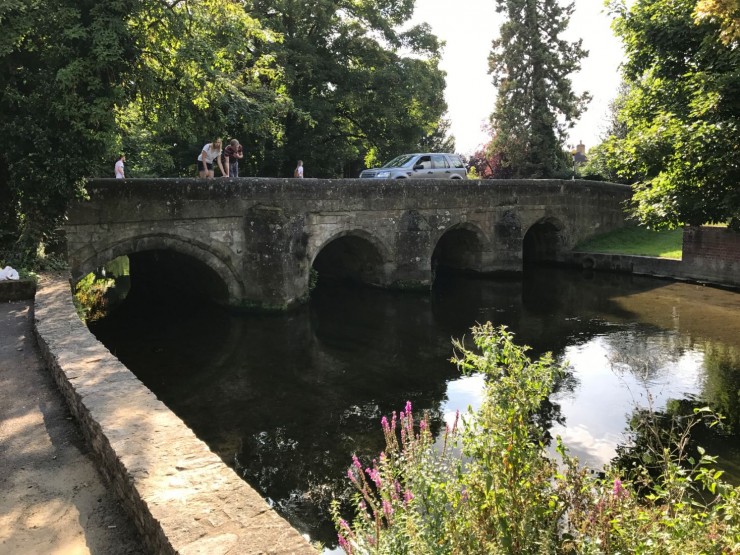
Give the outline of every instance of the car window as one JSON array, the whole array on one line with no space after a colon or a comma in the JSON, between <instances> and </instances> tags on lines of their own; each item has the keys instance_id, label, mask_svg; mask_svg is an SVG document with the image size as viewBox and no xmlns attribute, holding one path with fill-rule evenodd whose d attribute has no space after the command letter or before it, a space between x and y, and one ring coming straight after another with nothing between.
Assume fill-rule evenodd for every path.
<instances>
[{"instance_id":1,"label":"car window","mask_svg":"<svg viewBox=\"0 0 740 555\"><path fill-rule=\"evenodd\" d=\"M414 165L415 167L419 165L420 165L425 169L430 169L432 168L432 164L430 156L420 156Z\"/></svg>"},{"instance_id":2,"label":"car window","mask_svg":"<svg viewBox=\"0 0 740 555\"><path fill-rule=\"evenodd\" d=\"M394 158L382 166L384 168L407 167L413 160L415 156L407 155L401 155Z\"/></svg>"},{"instance_id":3,"label":"car window","mask_svg":"<svg viewBox=\"0 0 740 555\"><path fill-rule=\"evenodd\" d=\"M448 168L449 166L445 156L441 154L432 155L432 161L434 169L439 169Z\"/></svg>"},{"instance_id":4,"label":"car window","mask_svg":"<svg viewBox=\"0 0 740 555\"><path fill-rule=\"evenodd\" d=\"M464 164L460 156L456 155L452 155L448 157L454 168L464 168Z\"/></svg>"}]
</instances>

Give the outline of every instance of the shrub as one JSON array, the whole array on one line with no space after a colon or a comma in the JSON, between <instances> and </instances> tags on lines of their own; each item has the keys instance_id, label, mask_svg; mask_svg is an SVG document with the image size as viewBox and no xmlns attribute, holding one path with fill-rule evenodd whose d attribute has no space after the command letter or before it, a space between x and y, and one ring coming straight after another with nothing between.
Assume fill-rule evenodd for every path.
<instances>
[{"instance_id":1,"label":"shrub","mask_svg":"<svg viewBox=\"0 0 740 555\"><path fill-rule=\"evenodd\" d=\"M615 467L597 475L581 467L558 440L559 461L547 455L544 431L535 416L562 369L554 364L549 354L533 362L526 355L527 348L515 345L512 334L489 323L472 329L475 352L454 341L458 354L453 359L463 371L485 373L486 390L482 408L451 425L437 442L433 439L426 416L417 421L409 402L401 412L381 421L387 449L368 465L354 457L347 476L357 490L354 500L356 516L350 524L340 516L338 503L332 507L340 545L347 554L379 554L580 553L736 553L740 548L740 489L721 482L721 473L710 469L715 460L701 451L699 460L684 457L683 449L690 426L672 436L656 453L660 471L655 473L637 464L629 473ZM704 409L696 412L698 419L708 415ZM638 496L637 484L646 492Z\"/></svg>"}]
</instances>

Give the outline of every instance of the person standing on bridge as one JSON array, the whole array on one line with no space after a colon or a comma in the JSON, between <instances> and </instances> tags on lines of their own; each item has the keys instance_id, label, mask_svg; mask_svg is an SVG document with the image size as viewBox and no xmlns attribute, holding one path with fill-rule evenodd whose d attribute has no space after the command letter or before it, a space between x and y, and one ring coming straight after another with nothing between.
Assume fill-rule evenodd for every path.
<instances>
[{"instance_id":1,"label":"person standing on bridge","mask_svg":"<svg viewBox=\"0 0 740 555\"><path fill-rule=\"evenodd\" d=\"M239 160L243 158L243 151L242 146L237 139L232 139L229 144L224 150L224 157L226 166L228 170L228 177L238 177L238 170Z\"/></svg>"},{"instance_id":2,"label":"person standing on bridge","mask_svg":"<svg viewBox=\"0 0 740 555\"><path fill-rule=\"evenodd\" d=\"M224 169L221 159L221 152L222 142L220 138L216 138L212 143L205 144L200 154L197 159L198 163L199 176L202 178L214 178L214 173L213 162L216 160L220 169L222 176L228 176L228 173Z\"/></svg>"},{"instance_id":3,"label":"person standing on bridge","mask_svg":"<svg viewBox=\"0 0 740 555\"><path fill-rule=\"evenodd\" d=\"M125 155L121 154L115 164L115 175L116 179L124 179L125 177L124 171Z\"/></svg>"},{"instance_id":4,"label":"person standing on bridge","mask_svg":"<svg viewBox=\"0 0 740 555\"><path fill-rule=\"evenodd\" d=\"M302 159L297 161L297 166L294 171L294 177L297 178L304 178L303 163Z\"/></svg>"}]
</instances>

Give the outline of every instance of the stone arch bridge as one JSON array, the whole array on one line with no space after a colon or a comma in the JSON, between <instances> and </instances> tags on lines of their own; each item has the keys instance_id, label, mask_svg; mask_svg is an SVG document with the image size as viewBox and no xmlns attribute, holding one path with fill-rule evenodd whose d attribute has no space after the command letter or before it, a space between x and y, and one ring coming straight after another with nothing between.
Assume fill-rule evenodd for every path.
<instances>
[{"instance_id":1,"label":"stone arch bridge","mask_svg":"<svg viewBox=\"0 0 740 555\"><path fill-rule=\"evenodd\" d=\"M322 276L346 278L385 288L428 288L440 268L482 273L519 272L528 259L556 261L586 237L625 226L624 202L632 195L628 186L596 182L555 180L449 181L420 180L398 181L243 178L235 179L101 179L88 182L89 199L72 205L65 228L69 261L74 282L120 255L129 255L133 282L137 275L160 278L189 275L217 302L245 308L283 309L307 299L312 266Z\"/></svg>"}]
</instances>

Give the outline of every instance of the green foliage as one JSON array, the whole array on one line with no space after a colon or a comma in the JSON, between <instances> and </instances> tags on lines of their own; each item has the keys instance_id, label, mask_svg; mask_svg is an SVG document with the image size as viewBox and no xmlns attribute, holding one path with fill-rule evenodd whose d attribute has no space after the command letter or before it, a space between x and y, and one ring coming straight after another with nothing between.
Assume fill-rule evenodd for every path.
<instances>
[{"instance_id":1,"label":"green foliage","mask_svg":"<svg viewBox=\"0 0 740 555\"><path fill-rule=\"evenodd\" d=\"M698 446L696 458L685 451L692 426L701 420L716 421L707 409L696 409L694 419L677 419L677 425L666 430L653 423L642 436L650 465L636 464L628 469L608 468L601 479L580 466L559 443L560 465L548 456L543 443L544 431L534 417L561 372L548 355L532 362L504 328L494 329L490 323L472 328L476 352L455 341L458 354L454 360L464 372L481 372L486 376L485 400L477 413L471 413L460 428L457 419L440 441L435 442L425 417L417 423L409 402L402 413L381 421L387 449L367 467L355 456L347 475L357 491L355 499L356 517L351 524L340 517L337 503L333 512L341 546L347 554L386 554L561 553L608 554L629 553L733 553L740 549L740 490L722 482L720 473L711 469L715 461Z\"/></svg>"},{"instance_id":2,"label":"green foliage","mask_svg":"<svg viewBox=\"0 0 740 555\"><path fill-rule=\"evenodd\" d=\"M134 0L112 0L108 2L61 0L52 4L38 0L0 3L0 25L4 29L0 41L0 139L0 197L2 208L0 223L2 246L13 249L15 258L22 261L32 260L43 252L42 245L49 243L62 219L66 203L82 194L82 178L98 174L112 165L116 131L113 107L124 99L124 91L120 85L120 75L126 72L134 58L130 38L124 22Z\"/></svg>"},{"instance_id":3,"label":"green foliage","mask_svg":"<svg viewBox=\"0 0 740 555\"><path fill-rule=\"evenodd\" d=\"M108 301L106 297L106 292L115 285L115 280L111 278L99 278L94 273L90 273L81 279L76 285L73 300L79 317L84 321L93 321L106 316L108 309Z\"/></svg>"},{"instance_id":4,"label":"green foliage","mask_svg":"<svg viewBox=\"0 0 740 555\"><path fill-rule=\"evenodd\" d=\"M605 146L610 165L622 179L636 183L633 212L642 221L654 227L677 227L685 223L692 225L727 222L740 227L740 163L740 48L722 42L720 26L712 19L693 20L697 0L637 0L628 8L622 0L614 0L609 4L616 15L614 27L625 46L627 61L623 67L623 76L630 88L619 116L627 127L626 137L610 137Z\"/></svg>"},{"instance_id":5,"label":"green foliage","mask_svg":"<svg viewBox=\"0 0 740 555\"><path fill-rule=\"evenodd\" d=\"M285 120L283 141L265 154L264 175L290 175L296 159L303 159L316 177L357 176L363 161L386 160L404 152L423 150L424 146L451 150L452 145L443 138L446 132L444 92L444 73L439 69L440 43L425 24L402 31L396 30L411 17L413 0L370 0L359 2L344 0L313 0L301 3L285 0L255 0L253 14L285 40L274 50L280 65L284 67L287 93L294 103L294 109Z\"/></svg>"},{"instance_id":6,"label":"green foliage","mask_svg":"<svg viewBox=\"0 0 740 555\"><path fill-rule=\"evenodd\" d=\"M55 243L69 201L84 196L84 178L113 175L113 165L119 152L127 155L127 177L194 176L197 155L205 142L236 137L246 147L240 175L289 175L297 158L305 159L314 177L356 175L364 158L371 154L381 159L419 148L454 150L444 115L444 74L439 68L440 44L425 25L398 31L413 13L413 0L313 0L309 2L208 0L165 2L158 0L61 0L54 2L8 0L0 4L0 114L0 250L12 251L10 260L33 266Z\"/></svg>"},{"instance_id":7,"label":"green foliage","mask_svg":"<svg viewBox=\"0 0 740 555\"><path fill-rule=\"evenodd\" d=\"M564 152L565 131L578 119L590 97L587 92L577 96L573 91L569 75L580 68L580 60L588 53L581 48L581 41L569 43L560 37L567 27L573 10L573 3L563 6L556 0L496 0L496 11L506 14L507 20L500 28L500 36L493 42L493 49L489 57L489 69L498 88L496 104L491 120L494 136L492 151L501 154L513 172L513 177L552 177L559 171L568 167L569 161Z\"/></svg>"},{"instance_id":8,"label":"green foliage","mask_svg":"<svg viewBox=\"0 0 740 555\"><path fill-rule=\"evenodd\" d=\"M654 231L643 227L630 227L595 236L575 246L575 250L579 251L649 256L681 260L682 256L683 229Z\"/></svg>"},{"instance_id":9,"label":"green foliage","mask_svg":"<svg viewBox=\"0 0 740 555\"><path fill-rule=\"evenodd\" d=\"M220 136L224 141L237 136L247 149L241 166L255 171L265 145L279 141L283 130L279 122L293 105L284 90L283 71L270 50L280 44L281 36L265 28L240 3L227 0L201 0L170 5L154 0L141 2L141 9L128 19L128 26L140 53L137 68L129 84L131 101L122 107L117 114L122 137L120 150L127 153L130 172L132 176L194 176L196 160L202 146Z\"/></svg>"}]
</instances>

